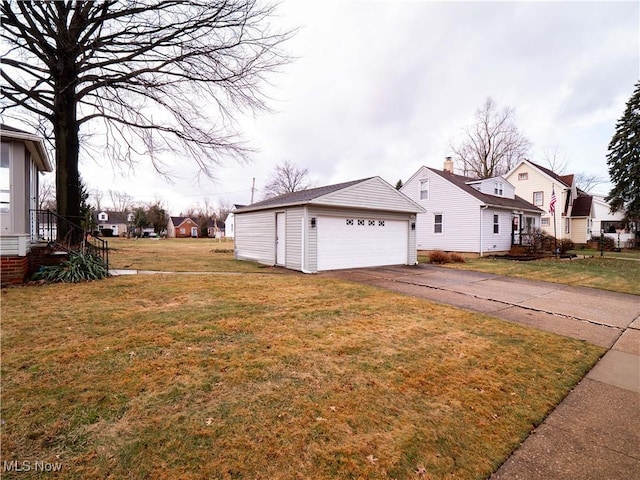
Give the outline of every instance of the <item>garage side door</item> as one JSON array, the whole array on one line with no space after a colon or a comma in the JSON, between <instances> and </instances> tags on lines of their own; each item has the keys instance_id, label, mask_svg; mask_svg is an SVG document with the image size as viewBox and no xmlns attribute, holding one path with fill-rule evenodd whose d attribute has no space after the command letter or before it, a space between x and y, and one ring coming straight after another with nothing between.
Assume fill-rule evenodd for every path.
<instances>
[{"instance_id":1,"label":"garage side door","mask_svg":"<svg viewBox=\"0 0 640 480\"><path fill-rule=\"evenodd\" d=\"M317 222L318 270L326 270L391 265L406 264L408 256L408 221L384 220L373 217L367 218L351 218L323 216L319 216Z\"/></svg>"}]
</instances>

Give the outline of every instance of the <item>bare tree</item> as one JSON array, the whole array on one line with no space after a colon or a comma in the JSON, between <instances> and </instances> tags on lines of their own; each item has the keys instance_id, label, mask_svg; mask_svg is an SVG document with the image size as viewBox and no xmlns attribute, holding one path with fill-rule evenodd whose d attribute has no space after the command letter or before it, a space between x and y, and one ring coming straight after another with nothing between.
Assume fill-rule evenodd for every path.
<instances>
[{"instance_id":1,"label":"bare tree","mask_svg":"<svg viewBox=\"0 0 640 480\"><path fill-rule=\"evenodd\" d=\"M55 200L56 196L55 191L55 181L50 177L46 177L46 179L41 183L39 187L39 192L38 207L41 211L46 209L50 210L55 211L56 207Z\"/></svg>"},{"instance_id":2,"label":"bare tree","mask_svg":"<svg viewBox=\"0 0 640 480\"><path fill-rule=\"evenodd\" d=\"M132 196L125 192L110 190L109 189L107 193L111 202L113 210L119 213L125 214L131 211L134 205L134 200Z\"/></svg>"},{"instance_id":3,"label":"bare tree","mask_svg":"<svg viewBox=\"0 0 640 480\"><path fill-rule=\"evenodd\" d=\"M595 174L591 174L584 172L582 172L575 175L574 181L577 187L586 192L589 192L599 185L604 184L608 182L608 178Z\"/></svg>"},{"instance_id":4,"label":"bare tree","mask_svg":"<svg viewBox=\"0 0 640 480\"><path fill-rule=\"evenodd\" d=\"M552 148L545 148L543 152L545 164L550 170L559 175L564 175L568 167L569 160L559 147L556 146Z\"/></svg>"},{"instance_id":5,"label":"bare tree","mask_svg":"<svg viewBox=\"0 0 640 480\"><path fill-rule=\"evenodd\" d=\"M307 168L301 169L297 167L288 161L286 161L276 166L268 182L264 187L263 192L264 198L270 198L289 193L309 188L311 184L309 180L309 172Z\"/></svg>"},{"instance_id":6,"label":"bare tree","mask_svg":"<svg viewBox=\"0 0 640 480\"><path fill-rule=\"evenodd\" d=\"M218 209L217 207L216 214L217 218L223 221L226 219L230 212L234 210L234 205L230 203L231 202L227 199L223 200L219 200L218 205Z\"/></svg>"},{"instance_id":7,"label":"bare tree","mask_svg":"<svg viewBox=\"0 0 640 480\"><path fill-rule=\"evenodd\" d=\"M475 112L473 125L466 127L463 140L458 144L450 144L458 169L462 171L464 175L480 178L487 178L503 174L510 170L518 161L525 158L530 147L530 143L520 132L514 122L514 110L506 107L499 110L494 101L489 97L482 106Z\"/></svg>"},{"instance_id":8,"label":"bare tree","mask_svg":"<svg viewBox=\"0 0 640 480\"><path fill-rule=\"evenodd\" d=\"M159 155L165 151L180 151L209 176L225 155L244 159L248 152L232 126L234 111L266 109L265 98L260 89L266 75L287 61L280 48L293 32L274 33L269 24L275 7L252 0L133 0L125 2L106 0L102 1L0 2L2 77L1 113L10 111L15 119L43 128L40 133L54 140L58 213L73 220L80 216L79 154L81 146L87 147L85 135L97 135L104 139L102 154L113 162L133 165L138 159L150 159L157 171L168 173Z\"/></svg>"},{"instance_id":9,"label":"bare tree","mask_svg":"<svg viewBox=\"0 0 640 480\"><path fill-rule=\"evenodd\" d=\"M96 211L100 212L102 209L102 200L104 196L104 193L100 190L96 188L92 190L90 195L95 207Z\"/></svg>"}]
</instances>

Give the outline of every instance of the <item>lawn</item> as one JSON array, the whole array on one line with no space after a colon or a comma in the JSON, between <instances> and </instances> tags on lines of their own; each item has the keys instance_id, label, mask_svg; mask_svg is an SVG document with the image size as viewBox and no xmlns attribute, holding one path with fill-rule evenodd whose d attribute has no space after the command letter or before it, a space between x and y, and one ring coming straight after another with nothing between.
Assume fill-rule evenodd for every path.
<instances>
[{"instance_id":1,"label":"lawn","mask_svg":"<svg viewBox=\"0 0 640 480\"><path fill-rule=\"evenodd\" d=\"M446 267L476 271L570 285L589 287L631 294L640 295L640 261L632 260L625 260L619 257L615 257L606 252L604 257L596 256L583 258L581 252L580 257L569 260L557 260L553 258L531 261L516 261L500 259L480 258L466 259L465 263L446 264ZM428 263L428 256L419 255L420 263Z\"/></svg>"},{"instance_id":2,"label":"lawn","mask_svg":"<svg viewBox=\"0 0 640 480\"><path fill-rule=\"evenodd\" d=\"M314 276L255 274L247 275L181 275L123 276L85 284L19 287L2 290L2 349L1 462L43 461L62 465L58 478L222 478L316 479L351 478L487 478L604 353L603 349L578 341L379 289ZM2 478L25 478L25 474L4 472ZM148 240L164 247L172 243Z\"/></svg>"},{"instance_id":3,"label":"lawn","mask_svg":"<svg viewBox=\"0 0 640 480\"><path fill-rule=\"evenodd\" d=\"M234 241L222 241L215 239L157 239L143 238L139 239L109 238L109 266L113 269L190 272L217 271L264 272L264 267L254 263L234 260L233 255Z\"/></svg>"}]
</instances>

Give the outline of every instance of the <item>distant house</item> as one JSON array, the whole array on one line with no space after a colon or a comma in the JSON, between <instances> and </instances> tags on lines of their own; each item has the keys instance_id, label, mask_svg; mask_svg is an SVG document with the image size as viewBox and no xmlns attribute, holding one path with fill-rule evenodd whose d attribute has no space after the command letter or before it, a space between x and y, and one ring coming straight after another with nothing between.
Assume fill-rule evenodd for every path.
<instances>
[{"instance_id":1,"label":"distant house","mask_svg":"<svg viewBox=\"0 0 640 480\"><path fill-rule=\"evenodd\" d=\"M225 223L221 220L210 218L206 220L207 237L212 238L225 238Z\"/></svg>"},{"instance_id":2,"label":"distant house","mask_svg":"<svg viewBox=\"0 0 640 480\"><path fill-rule=\"evenodd\" d=\"M225 220L225 238L234 238L235 234L235 215L232 210L227 216ZM234 210L239 209L244 207L246 205L234 204Z\"/></svg>"},{"instance_id":3,"label":"distant house","mask_svg":"<svg viewBox=\"0 0 640 480\"><path fill-rule=\"evenodd\" d=\"M103 234L103 230L111 231L110 236L125 236L129 230L133 228L134 217L134 213L107 211L101 211L94 214L94 219L96 223L96 228L100 234Z\"/></svg>"},{"instance_id":4,"label":"distant house","mask_svg":"<svg viewBox=\"0 0 640 480\"><path fill-rule=\"evenodd\" d=\"M539 224L542 211L530 203L516 196L513 185L501 177L478 180L454 174L452 160L446 159L444 171L422 166L399 190L420 205L426 211L417 215L417 249L422 250L438 250L475 253L482 255L510 251L512 244L519 244L521 240L520 234L534 230Z\"/></svg>"},{"instance_id":5,"label":"distant house","mask_svg":"<svg viewBox=\"0 0 640 480\"><path fill-rule=\"evenodd\" d=\"M38 218L36 214L39 190L39 172L52 172L52 167L45 148L43 138L5 125L0 125L1 152L0 165L0 273L2 283L21 283L37 267L32 258L32 245L36 243L39 235L52 232L38 232Z\"/></svg>"},{"instance_id":6,"label":"distant house","mask_svg":"<svg viewBox=\"0 0 640 480\"><path fill-rule=\"evenodd\" d=\"M373 177L364 179L295 192L259 202L235 210L235 259L251 260L270 265L278 265L307 273L313 273L326 270L392 265L413 265L417 263L415 239L416 215L422 208L379 177Z\"/></svg>"},{"instance_id":7,"label":"distant house","mask_svg":"<svg viewBox=\"0 0 640 480\"><path fill-rule=\"evenodd\" d=\"M177 216L171 216L168 221L167 230L167 238L198 238L200 235L200 228L197 221L189 217Z\"/></svg>"},{"instance_id":8,"label":"distant house","mask_svg":"<svg viewBox=\"0 0 640 480\"><path fill-rule=\"evenodd\" d=\"M622 228L623 212L611 212L610 207L601 196L594 196L579 189L576 185L574 175L559 175L549 169L528 160L522 160L504 177L515 186L516 192L520 197L530 201L543 210L540 227L547 234L561 238L569 239L578 244L584 244L594 236L599 236L602 228L610 236L617 238L618 231L622 232L622 241L633 238L633 232ZM556 199L554 216L550 210L551 197L555 194Z\"/></svg>"}]
</instances>

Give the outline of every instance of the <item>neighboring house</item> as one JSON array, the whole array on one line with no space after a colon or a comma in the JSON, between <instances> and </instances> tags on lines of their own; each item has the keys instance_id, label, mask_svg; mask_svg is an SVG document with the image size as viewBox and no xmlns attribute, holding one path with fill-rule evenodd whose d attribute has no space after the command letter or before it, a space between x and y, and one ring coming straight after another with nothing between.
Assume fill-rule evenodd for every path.
<instances>
[{"instance_id":1,"label":"neighboring house","mask_svg":"<svg viewBox=\"0 0 640 480\"><path fill-rule=\"evenodd\" d=\"M423 211L420 206L379 177L364 179L295 192L259 202L235 210L235 259L256 261L264 264L281 266L306 273L338 269L401 264L412 265L418 263L415 240L416 214Z\"/></svg>"},{"instance_id":2,"label":"neighboring house","mask_svg":"<svg viewBox=\"0 0 640 480\"><path fill-rule=\"evenodd\" d=\"M232 210L227 216L225 220L225 238L234 238L235 234L235 215ZM245 207L245 205L234 204L234 210L239 209Z\"/></svg>"},{"instance_id":3,"label":"neighboring house","mask_svg":"<svg viewBox=\"0 0 640 480\"><path fill-rule=\"evenodd\" d=\"M167 238L198 238L200 235L200 228L197 222L193 219L189 217L173 216L169 218L167 228Z\"/></svg>"},{"instance_id":4,"label":"neighboring house","mask_svg":"<svg viewBox=\"0 0 640 480\"><path fill-rule=\"evenodd\" d=\"M134 215L133 213L106 211L101 211L94 214L94 219L96 222L96 228L100 234L106 229L108 230L112 230L112 236L125 236L130 229L133 229Z\"/></svg>"},{"instance_id":5,"label":"neighboring house","mask_svg":"<svg viewBox=\"0 0 640 480\"><path fill-rule=\"evenodd\" d=\"M508 252L513 244L518 244L524 239L520 234L530 232L539 226L541 210L523 199L516 196L512 185L501 177L478 180L454 174L452 161L445 161L445 171L423 166L401 187L400 191L419 204L426 211L417 215L417 249L422 250L438 250L475 253L481 255Z\"/></svg>"},{"instance_id":6,"label":"neighboring house","mask_svg":"<svg viewBox=\"0 0 640 480\"><path fill-rule=\"evenodd\" d=\"M208 238L219 238L217 239L225 238L225 223L224 221L210 218L206 220L207 234Z\"/></svg>"},{"instance_id":7,"label":"neighboring house","mask_svg":"<svg viewBox=\"0 0 640 480\"><path fill-rule=\"evenodd\" d=\"M30 267L30 258L32 254L32 244L36 242L39 233L37 225L37 217L29 213L38 209L39 179L39 172L51 172L52 168L42 138L8 126L0 125L1 153L0 166L0 271L2 283L22 283L34 268L33 261Z\"/></svg>"},{"instance_id":8,"label":"neighboring house","mask_svg":"<svg viewBox=\"0 0 640 480\"><path fill-rule=\"evenodd\" d=\"M610 213L610 206L605 202L603 197L593 196L577 188L574 175L559 175L549 169L528 160L522 160L504 177L515 186L517 194L543 210L540 227L546 234L564 239L569 239L578 244L584 244L594 236L600 236L601 226L610 227L606 222L618 222L619 227L624 216L622 212ZM555 193L555 216L550 210L551 197ZM625 235L632 239L633 234L629 232Z\"/></svg>"}]
</instances>

